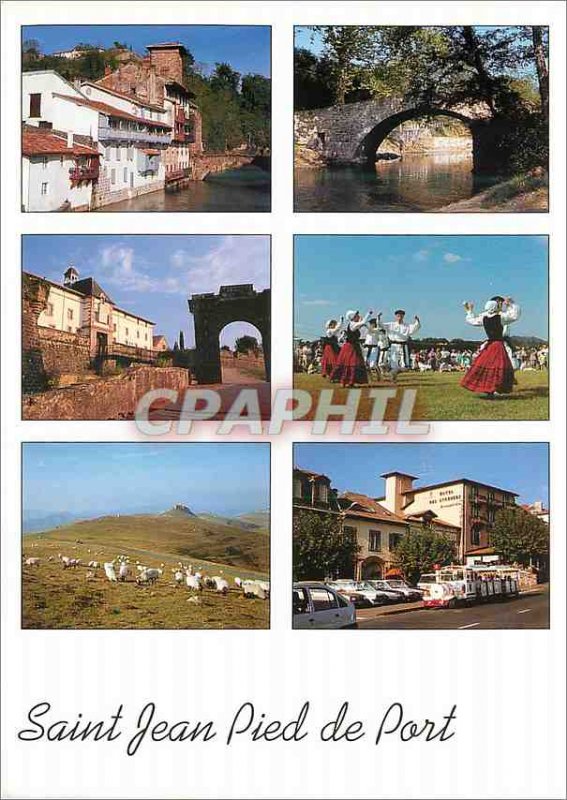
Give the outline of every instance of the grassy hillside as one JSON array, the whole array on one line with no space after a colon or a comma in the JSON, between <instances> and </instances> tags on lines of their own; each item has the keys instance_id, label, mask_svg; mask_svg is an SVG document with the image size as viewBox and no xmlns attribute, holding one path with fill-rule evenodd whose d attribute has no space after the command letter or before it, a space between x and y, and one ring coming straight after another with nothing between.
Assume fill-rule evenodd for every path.
<instances>
[{"instance_id":1,"label":"grassy hillside","mask_svg":"<svg viewBox=\"0 0 567 800\"><path fill-rule=\"evenodd\" d=\"M76 522L42 534L42 539L74 544L79 539L86 547L110 545L116 554L126 550L155 553L157 557L168 555L184 560L191 558L262 572L269 570L269 534L267 528L250 530L183 514L111 516Z\"/></svg>"},{"instance_id":2,"label":"grassy hillside","mask_svg":"<svg viewBox=\"0 0 567 800\"><path fill-rule=\"evenodd\" d=\"M269 536L267 530L246 531L208 523L193 517L141 516L107 517L73 524L41 534L23 536L23 557L40 557L40 566L22 567L22 627L27 628L181 628L269 628L269 602L245 598L234 584L234 577L268 579ZM163 574L153 586L137 586L133 576L125 582L113 583L108 581L102 568L91 570L85 566L91 560L105 562L120 554L128 556L134 566L137 559L146 566L159 567L163 564ZM226 597L209 590L198 594L174 583L173 572L180 560L210 575L224 575L231 588ZM82 560L83 564L75 569L64 569L57 557L58 553Z\"/></svg>"},{"instance_id":3,"label":"grassy hillside","mask_svg":"<svg viewBox=\"0 0 567 800\"><path fill-rule=\"evenodd\" d=\"M242 514L234 519L263 528L268 529L269 527L270 516L269 511L258 511L249 513Z\"/></svg>"}]
</instances>

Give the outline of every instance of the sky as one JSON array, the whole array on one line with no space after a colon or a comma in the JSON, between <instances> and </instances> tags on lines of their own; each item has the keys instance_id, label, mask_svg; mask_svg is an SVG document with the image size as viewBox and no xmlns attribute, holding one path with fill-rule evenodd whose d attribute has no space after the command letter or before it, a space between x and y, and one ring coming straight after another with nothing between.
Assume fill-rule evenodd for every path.
<instances>
[{"instance_id":1,"label":"sky","mask_svg":"<svg viewBox=\"0 0 567 800\"><path fill-rule=\"evenodd\" d=\"M257 73L270 77L270 26L219 25L54 25L24 26L22 32L23 40L34 39L39 41L41 53L50 54L56 51L69 50L79 43L86 43L107 48L117 41L131 45L135 51L142 55L146 54L145 45L168 41L180 41L193 55L196 62L207 67L204 72L209 72L217 62L226 62L242 74Z\"/></svg>"},{"instance_id":2,"label":"sky","mask_svg":"<svg viewBox=\"0 0 567 800\"><path fill-rule=\"evenodd\" d=\"M209 512L228 516L269 509L270 449L268 444L214 443L167 444L139 443L25 443L23 447L23 516L66 512L86 518L116 513L153 513L166 511L177 503L184 503L195 513Z\"/></svg>"},{"instance_id":3,"label":"sky","mask_svg":"<svg viewBox=\"0 0 567 800\"><path fill-rule=\"evenodd\" d=\"M518 502L526 503L542 500L547 508L549 496L548 445L544 443L508 443L426 444L422 443L392 444L302 444L294 444L294 466L325 474L331 479L332 486L340 491L350 490L374 497L384 496L384 481L379 475L391 471L400 471L419 477L414 486L419 487L461 478L467 478L519 493Z\"/></svg>"},{"instance_id":4,"label":"sky","mask_svg":"<svg viewBox=\"0 0 567 800\"><path fill-rule=\"evenodd\" d=\"M72 264L82 277L94 277L118 307L139 315L156 323L154 334L165 334L171 347L183 328L186 348L194 346L194 327L187 303L188 296L195 293L216 292L222 284L252 283L257 291L270 287L270 236L196 235L29 235L23 237L23 270L62 284L64 271ZM233 323L221 332L221 343L232 347L237 337L248 333L260 338L258 331L247 323Z\"/></svg>"},{"instance_id":5,"label":"sky","mask_svg":"<svg viewBox=\"0 0 567 800\"><path fill-rule=\"evenodd\" d=\"M512 296L522 307L522 317L510 329L510 335L531 335L548 339L548 241L546 236L314 236L295 236L295 312L294 335L305 340L322 336L326 320L353 310L382 312L384 321L393 320L393 310L405 308L408 322L416 314L421 318L422 328L414 338L431 337L482 339L482 330L466 324L463 301L473 301L477 310L482 310L486 301L493 295Z\"/></svg>"}]
</instances>

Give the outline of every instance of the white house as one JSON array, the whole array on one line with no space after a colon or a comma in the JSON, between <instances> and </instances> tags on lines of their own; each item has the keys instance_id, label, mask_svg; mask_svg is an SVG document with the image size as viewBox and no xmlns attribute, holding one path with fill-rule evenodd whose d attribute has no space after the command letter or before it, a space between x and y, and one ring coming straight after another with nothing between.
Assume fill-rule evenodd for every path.
<instances>
[{"instance_id":1,"label":"white house","mask_svg":"<svg viewBox=\"0 0 567 800\"><path fill-rule=\"evenodd\" d=\"M171 127L166 109L137 100L91 83L86 83L78 90L53 71L23 73L22 114L25 133L36 127L45 131L49 129L57 136L72 133L77 137L85 137L83 144L92 146L100 156L100 168L92 179L92 189L87 207L94 208L131 198L139 194L163 189L165 184L164 154L171 141ZM37 174L24 165L23 207L28 211L58 210L62 204L38 202L37 197L43 190L37 183ZM58 183L65 184L69 174L68 165L61 163ZM80 207L69 199L72 208ZM58 167L54 162L53 171Z\"/></svg>"},{"instance_id":2,"label":"white house","mask_svg":"<svg viewBox=\"0 0 567 800\"><path fill-rule=\"evenodd\" d=\"M58 135L49 130L25 128L22 135L22 210L28 211L89 210L92 202L93 186L99 172L99 155L97 147L84 145L74 141L73 133Z\"/></svg>"}]
</instances>

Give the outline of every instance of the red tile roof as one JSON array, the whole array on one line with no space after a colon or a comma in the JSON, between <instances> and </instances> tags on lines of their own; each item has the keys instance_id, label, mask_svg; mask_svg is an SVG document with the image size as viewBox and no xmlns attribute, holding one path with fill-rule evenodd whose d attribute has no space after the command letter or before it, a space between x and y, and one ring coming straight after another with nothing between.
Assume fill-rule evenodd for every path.
<instances>
[{"instance_id":1,"label":"red tile roof","mask_svg":"<svg viewBox=\"0 0 567 800\"><path fill-rule=\"evenodd\" d=\"M105 103L61 94L53 92L53 96L69 101L81 106L91 108L107 115L133 121L150 126L171 129L171 126L165 123L139 117L111 106Z\"/></svg>"},{"instance_id":2,"label":"red tile roof","mask_svg":"<svg viewBox=\"0 0 567 800\"><path fill-rule=\"evenodd\" d=\"M36 132L32 132L27 129L22 134L22 155L26 156L41 155L71 155L75 156L80 155L99 155L98 150L88 146L76 143L69 147L66 139L44 130L40 129Z\"/></svg>"},{"instance_id":3,"label":"red tile roof","mask_svg":"<svg viewBox=\"0 0 567 800\"><path fill-rule=\"evenodd\" d=\"M363 510L352 509L347 511L347 515L370 517L392 522L404 522L403 518L395 514L387 509L371 497L362 494L351 492L343 492L339 498L340 502L344 500L361 506Z\"/></svg>"}]
</instances>

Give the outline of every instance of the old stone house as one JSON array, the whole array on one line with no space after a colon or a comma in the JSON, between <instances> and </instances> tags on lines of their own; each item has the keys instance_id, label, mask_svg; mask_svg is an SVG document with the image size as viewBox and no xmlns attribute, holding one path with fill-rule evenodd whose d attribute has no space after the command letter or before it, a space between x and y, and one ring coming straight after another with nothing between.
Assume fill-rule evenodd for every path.
<instances>
[{"instance_id":1,"label":"old stone house","mask_svg":"<svg viewBox=\"0 0 567 800\"><path fill-rule=\"evenodd\" d=\"M24 281L34 283L41 282L43 289L41 307L36 309L39 336L54 338L54 334L48 331L65 333L65 340L71 342L75 340L86 347L90 360L113 358L151 362L154 358L153 342L155 323L139 315L118 307L109 295L92 276L81 279L75 267L71 266L65 271L62 284L24 272Z\"/></svg>"}]
</instances>

